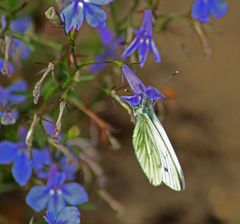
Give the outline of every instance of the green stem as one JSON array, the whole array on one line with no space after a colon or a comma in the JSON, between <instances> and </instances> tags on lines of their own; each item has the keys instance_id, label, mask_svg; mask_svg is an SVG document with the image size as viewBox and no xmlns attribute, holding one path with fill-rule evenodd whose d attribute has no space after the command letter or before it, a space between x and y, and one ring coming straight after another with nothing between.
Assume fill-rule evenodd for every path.
<instances>
[{"instance_id":1,"label":"green stem","mask_svg":"<svg viewBox=\"0 0 240 224\"><path fill-rule=\"evenodd\" d=\"M5 32L8 34L12 35L13 37L21 40L27 44L31 44L33 43L45 46L57 51L60 51L62 47L60 43L59 45L58 43L46 40L45 41L42 37L34 36L28 36L15 32L11 31L13 32Z\"/></svg>"}]
</instances>

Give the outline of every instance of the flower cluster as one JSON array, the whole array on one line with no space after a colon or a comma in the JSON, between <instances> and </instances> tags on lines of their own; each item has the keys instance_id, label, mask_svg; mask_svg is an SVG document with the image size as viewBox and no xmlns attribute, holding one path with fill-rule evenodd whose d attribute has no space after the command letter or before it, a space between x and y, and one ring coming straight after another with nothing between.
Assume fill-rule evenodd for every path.
<instances>
[{"instance_id":1,"label":"flower cluster","mask_svg":"<svg viewBox=\"0 0 240 224\"><path fill-rule=\"evenodd\" d=\"M102 89L91 102L85 102L83 95L88 95L84 90L92 88L83 88L86 82L96 79L100 82L100 77L95 73L108 74L122 72L132 91L132 95L116 96L117 100L123 105L129 104L135 110L142 106L144 101L152 104L158 100L162 100L166 97L156 88L150 85L146 86L142 81L130 68L132 63L139 64L142 69L146 63L150 51L156 63L161 63L160 51L157 46L157 40L156 31L160 26L164 26L180 15L158 15L156 1L147 1L147 8L141 11L137 10L141 1L136 1L129 14L119 20L116 8L120 6L112 0L57 0L58 7L50 7L45 14L48 20L61 30L68 42L66 46L57 42L46 40L37 32L31 32L35 21L30 16L24 16L25 11L23 9L30 1L13 9L13 1L4 1L0 3L0 11L4 13L0 17L0 73L4 75L0 77L5 82L0 84L0 126L2 131L0 135L0 165L7 165L15 182L20 186L24 186L27 192L26 199L26 204L36 212L46 211L43 218L47 224L80 224L80 212L78 206L89 201L89 196L83 185L94 183L102 191L105 186L105 179L102 168L98 163L98 155L95 149L100 145L119 147L119 143L111 134L112 128L110 124L98 116L90 106L104 99L105 93L110 93L118 76L104 78L103 85L96 89ZM229 5L223 0L195 0L191 8L191 17L189 13L181 17L198 26L198 31L206 44L202 23L210 22L211 17L215 19L225 16ZM25 81L15 81L6 87L5 83L9 83L8 75L17 71L24 59L30 59L30 52L35 49L43 50L48 49L51 56L42 55L41 60L33 59L31 64L49 64L46 68L37 74L43 74L33 89L32 97L30 97L28 85ZM86 44L82 50L76 39L85 21L94 29L93 34L98 34L93 43ZM84 116L88 117L83 123L90 121L84 128L84 134L80 128L81 122L77 122ZM116 208L122 207L114 205L118 202L111 203L112 198L105 194L101 197ZM142 20L138 23L134 18L133 12L140 12ZM77 121L72 108L80 110L80 117ZM97 47L97 40L100 36L101 46ZM20 74L16 74L14 80L19 79ZM134 53L138 59L134 61ZM113 19L108 23L108 17ZM32 107L38 103L39 107ZM67 118L66 112L70 114ZM49 29L44 29L47 33Z\"/></svg>"}]
</instances>

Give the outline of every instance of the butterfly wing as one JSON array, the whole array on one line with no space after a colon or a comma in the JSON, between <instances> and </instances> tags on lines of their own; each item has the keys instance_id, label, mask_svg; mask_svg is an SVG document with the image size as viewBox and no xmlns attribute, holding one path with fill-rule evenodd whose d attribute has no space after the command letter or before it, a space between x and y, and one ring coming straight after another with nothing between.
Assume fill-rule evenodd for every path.
<instances>
[{"instance_id":1,"label":"butterfly wing","mask_svg":"<svg viewBox=\"0 0 240 224\"><path fill-rule=\"evenodd\" d=\"M162 167L161 172L163 182L172 189L178 191L183 190L185 187L185 182L183 173L177 157L172 146L168 137L164 129L154 112L152 112L150 118L158 133L159 138L156 139L160 155Z\"/></svg>"},{"instance_id":2,"label":"butterfly wing","mask_svg":"<svg viewBox=\"0 0 240 224\"><path fill-rule=\"evenodd\" d=\"M136 125L134 129L133 138L133 144L136 156L140 164L142 169L147 177L150 183L155 186L159 186L161 184L162 180L162 168L160 155L157 142L156 139L159 138L159 135L156 129L156 128L151 121L147 114L143 113L136 116Z\"/></svg>"}]
</instances>

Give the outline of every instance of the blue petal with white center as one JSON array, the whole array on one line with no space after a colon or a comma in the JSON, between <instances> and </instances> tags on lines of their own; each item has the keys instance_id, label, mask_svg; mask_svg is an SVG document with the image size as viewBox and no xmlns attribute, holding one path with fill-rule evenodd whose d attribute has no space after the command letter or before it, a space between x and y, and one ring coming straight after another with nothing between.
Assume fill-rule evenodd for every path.
<instances>
[{"instance_id":1,"label":"blue petal with white center","mask_svg":"<svg viewBox=\"0 0 240 224\"><path fill-rule=\"evenodd\" d=\"M85 19L91 27L104 27L106 24L107 15L104 10L102 10L100 6L109 4L112 1L106 0L72 0L72 3L64 8L61 13L60 16L63 23L65 23L65 29L66 33L68 33L72 30L79 30L83 23Z\"/></svg>"},{"instance_id":2,"label":"blue petal with white center","mask_svg":"<svg viewBox=\"0 0 240 224\"><path fill-rule=\"evenodd\" d=\"M26 198L27 204L35 210L40 211L46 208L56 217L57 215L67 204L72 205L77 205L88 201L88 197L86 192L80 184L76 183L72 183L64 184L65 180L65 174L57 172L57 169L53 168L50 172L48 182L46 186L36 186L32 188Z\"/></svg>"},{"instance_id":3,"label":"blue petal with white center","mask_svg":"<svg viewBox=\"0 0 240 224\"><path fill-rule=\"evenodd\" d=\"M157 63L160 63L161 60L159 51L154 41L152 31L152 13L150 9L146 9L148 10L145 10L144 17L140 30L136 30L135 32L136 36L132 43L125 50L122 55L123 60L124 59L128 57L134 52L138 49L138 56L141 68L142 67L143 67L147 59L150 50L152 53L154 58Z\"/></svg>"}]
</instances>

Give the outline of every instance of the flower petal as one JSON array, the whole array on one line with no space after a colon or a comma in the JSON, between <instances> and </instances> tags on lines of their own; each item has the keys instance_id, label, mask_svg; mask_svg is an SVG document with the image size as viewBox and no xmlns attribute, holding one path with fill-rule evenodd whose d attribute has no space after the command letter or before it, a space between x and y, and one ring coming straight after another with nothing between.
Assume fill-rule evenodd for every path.
<instances>
[{"instance_id":1,"label":"flower petal","mask_svg":"<svg viewBox=\"0 0 240 224\"><path fill-rule=\"evenodd\" d=\"M145 93L147 96L149 100L153 101L157 100L161 100L165 98L165 97L160 91L155 88L151 86L150 86L146 88Z\"/></svg>"},{"instance_id":2,"label":"flower petal","mask_svg":"<svg viewBox=\"0 0 240 224\"><path fill-rule=\"evenodd\" d=\"M132 105L133 107L137 106L141 103L142 99L140 96L136 95L132 96L122 96L119 98L123 101L125 101Z\"/></svg>"},{"instance_id":3,"label":"flower petal","mask_svg":"<svg viewBox=\"0 0 240 224\"><path fill-rule=\"evenodd\" d=\"M22 95L19 94L20 93L25 93L23 92L27 91L27 85L25 81L18 81L12 84L12 85L8 87L8 89L11 93L10 98L9 100L12 105L21 103L25 101L26 97ZM19 93L17 95L15 92Z\"/></svg>"},{"instance_id":4,"label":"flower petal","mask_svg":"<svg viewBox=\"0 0 240 224\"><path fill-rule=\"evenodd\" d=\"M16 143L8 141L4 141L0 142L0 164L7 164L11 163L14 159L16 155L18 148Z\"/></svg>"},{"instance_id":5,"label":"flower petal","mask_svg":"<svg viewBox=\"0 0 240 224\"><path fill-rule=\"evenodd\" d=\"M134 74L134 73L127 65L123 65L122 68L123 73L125 78L128 82L132 90L132 91L135 95L139 95L140 94L144 91L145 87L141 80L138 78L136 74Z\"/></svg>"},{"instance_id":6,"label":"flower petal","mask_svg":"<svg viewBox=\"0 0 240 224\"><path fill-rule=\"evenodd\" d=\"M102 28L100 28L97 30L103 44L108 47L108 45L110 45L114 39L115 38L115 34L112 32L106 27Z\"/></svg>"},{"instance_id":7,"label":"flower petal","mask_svg":"<svg viewBox=\"0 0 240 224\"><path fill-rule=\"evenodd\" d=\"M72 205L76 205L87 202L88 200L88 195L84 188L84 187L79 184L75 183L68 183L70 184L65 184L62 188L63 196L64 194L64 199L68 204Z\"/></svg>"},{"instance_id":8,"label":"flower petal","mask_svg":"<svg viewBox=\"0 0 240 224\"><path fill-rule=\"evenodd\" d=\"M73 3L64 8L60 15L61 19L65 24L65 29L66 33L67 33L74 29L79 30L83 23L84 19L83 11L83 7L80 7L78 4L76 7L75 3Z\"/></svg>"},{"instance_id":9,"label":"flower petal","mask_svg":"<svg viewBox=\"0 0 240 224\"><path fill-rule=\"evenodd\" d=\"M50 167L51 163L51 160L50 155L48 150L46 149L39 150L33 149L33 157L32 164L37 177L42 179L47 178L48 174L47 167Z\"/></svg>"},{"instance_id":10,"label":"flower petal","mask_svg":"<svg viewBox=\"0 0 240 224\"><path fill-rule=\"evenodd\" d=\"M107 15L104 10L101 9L98 5L92 4L85 4L84 7L84 15L87 22L91 27L105 27L106 23Z\"/></svg>"},{"instance_id":11,"label":"flower petal","mask_svg":"<svg viewBox=\"0 0 240 224\"><path fill-rule=\"evenodd\" d=\"M146 31L147 31L148 35L152 36L152 13L150 9L146 9L148 10L145 10L144 14L144 18L141 26L141 30Z\"/></svg>"},{"instance_id":12,"label":"flower petal","mask_svg":"<svg viewBox=\"0 0 240 224\"><path fill-rule=\"evenodd\" d=\"M25 152L18 154L14 161L14 164L12 170L13 175L17 183L21 185L22 186L26 184L30 178L32 174L32 166L31 162L28 158L26 153Z\"/></svg>"},{"instance_id":13,"label":"flower petal","mask_svg":"<svg viewBox=\"0 0 240 224\"><path fill-rule=\"evenodd\" d=\"M124 59L131 55L135 50L139 47L140 39L138 36L137 38L135 38L131 44L127 47L127 50L126 48L122 55L123 60Z\"/></svg>"},{"instance_id":14,"label":"flower petal","mask_svg":"<svg viewBox=\"0 0 240 224\"><path fill-rule=\"evenodd\" d=\"M55 217L59 213L61 209L65 207L65 204L61 190L56 190L58 191L55 191L51 194L50 195L48 203L48 211L50 211ZM51 191L53 191L52 189Z\"/></svg>"},{"instance_id":15,"label":"flower petal","mask_svg":"<svg viewBox=\"0 0 240 224\"><path fill-rule=\"evenodd\" d=\"M216 19L222 17L224 17L226 15L228 7L228 4L225 2L221 0L212 0L210 6L210 13L212 17Z\"/></svg>"},{"instance_id":16,"label":"flower petal","mask_svg":"<svg viewBox=\"0 0 240 224\"><path fill-rule=\"evenodd\" d=\"M138 54L140 65L142 67L143 67L145 63L150 49L149 44L150 44L149 42L149 38L148 41L144 40L146 41L141 41L143 42L139 45Z\"/></svg>"},{"instance_id":17,"label":"flower petal","mask_svg":"<svg viewBox=\"0 0 240 224\"><path fill-rule=\"evenodd\" d=\"M11 94L9 90L7 88L5 89L0 86L0 105L4 107L5 106L6 106L9 100L9 98ZM1 70L1 58L0 60L0 72Z\"/></svg>"},{"instance_id":18,"label":"flower petal","mask_svg":"<svg viewBox=\"0 0 240 224\"><path fill-rule=\"evenodd\" d=\"M111 2L113 1L111 0L88 0L88 3L90 3L98 5L105 5L110 3Z\"/></svg>"},{"instance_id":19,"label":"flower petal","mask_svg":"<svg viewBox=\"0 0 240 224\"><path fill-rule=\"evenodd\" d=\"M31 19L32 21L31 17L26 17L24 18L23 18L16 20L11 23L11 29L15 31L15 32L24 33L26 30L27 32L27 30L31 24Z\"/></svg>"},{"instance_id":20,"label":"flower petal","mask_svg":"<svg viewBox=\"0 0 240 224\"><path fill-rule=\"evenodd\" d=\"M161 60L159 51L156 45L154 40L152 38L151 43L151 50L153 54L153 56L156 62L159 63L160 63Z\"/></svg>"},{"instance_id":21,"label":"flower petal","mask_svg":"<svg viewBox=\"0 0 240 224\"><path fill-rule=\"evenodd\" d=\"M79 224L80 222L80 214L79 210L75 207L66 207L62 209L59 213L56 220L61 221L68 224Z\"/></svg>"},{"instance_id":22,"label":"flower petal","mask_svg":"<svg viewBox=\"0 0 240 224\"><path fill-rule=\"evenodd\" d=\"M46 211L46 216L44 216L44 220L49 224L55 224L55 221L56 219L53 213L48 211Z\"/></svg>"},{"instance_id":23,"label":"flower petal","mask_svg":"<svg viewBox=\"0 0 240 224\"><path fill-rule=\"evenodd\" d=\"M195 0L197 1L193 4L192 9L192 16L193 18L198 20L203 23L205 23L209 22L209 15L208 17L209 11L209 3L210 5L209 1L201 0Z\"/></svg>"},{"instance_id":24,"label":"flower petal","mask_svg":"<svg viewBox=\"0 0 240 224\"><path fill-rule=\"evenodd\" d=\"M26 203L33 209L38 212L39 212L47 207L47 205L49 198L49 189L45 186L36 186L32 188L31 189L26 198Z\"/></svg>"}]
</instances>

